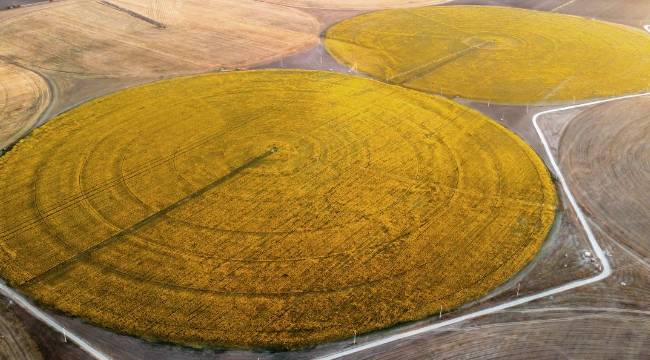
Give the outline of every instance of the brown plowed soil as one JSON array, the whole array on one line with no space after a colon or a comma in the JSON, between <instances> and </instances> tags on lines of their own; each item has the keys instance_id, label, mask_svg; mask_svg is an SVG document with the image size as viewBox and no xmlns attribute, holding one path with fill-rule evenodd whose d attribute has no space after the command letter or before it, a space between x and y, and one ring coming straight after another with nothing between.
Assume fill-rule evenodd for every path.
<instances>
[{"instance_id":1,"label":"brown plowed soil","mask_svg":"<svg viewBox=\"0 0 650 360\"><path fill-rule=\"evenodd\" d=\"M643 257L650 257L650 221L648 217L650 213L650 97L643 97L628 100L604 104L584 111L569 123L564 132L560 144L561 163L579 201L591 216L611 235Z\"/></svg>"}]
</instances>

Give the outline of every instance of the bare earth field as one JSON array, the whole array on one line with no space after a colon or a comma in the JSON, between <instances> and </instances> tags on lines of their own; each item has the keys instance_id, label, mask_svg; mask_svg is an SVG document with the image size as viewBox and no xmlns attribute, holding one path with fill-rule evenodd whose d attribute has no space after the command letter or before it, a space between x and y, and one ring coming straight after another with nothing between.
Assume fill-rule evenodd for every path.
<instances>
[{"instance_id":1,"label":"bare earth field","mask_svg":"<svg viewBox=\"0 0 650 360\"><path fill-rule=\"evenodd\" d=\"M0 54L25 66L49 71L88 77L161 76L172 74L203 72L225 68L242 67L276 58L316 44L319 24L313 17L298 10L246 0L183 1L152 2L141 0L103 2L76 0L68 0L0 13Z\"/></svg>"},{"instance_id":2,"label":"bare earth field","mask_svg":"<svg viewBox=\"0 0 650 360\"><path fill-rule=\"evenodd\" d=\"M449 3L453 5L479 5L508 6L539 10L555 12L588 17L624 24L637 27L640 27L650 22L650 2L643 0L626 0L622 1L602 0L489 0L457 0Z\"/></svg>"},{"instance_id":3,"label":"bare earth field","mask_svg":"<svg viewBox=\"0 0 650 360\"><path fill-rule=\"evenodd\" d=\"M546 311L523 310L506 312L486 318L480 323L439 332L433 336L425 336L415 337L409 341L357 356L356 359L406 359L519 359L523 360L534 359L643 359L650 356L646 335L650 330L650 324L647 320L647 314L632 312L609 313L607 309L590 309L567 316L564 309L555 310L551 308ZM636 332L630 333L627 328L635 328ZM621 354L620 348L626 349L625 356Z\"/></svg>"},{"instance_id":4,"label":"bare earth field","mask_svg":"<svg viewBox=\"0 0 650 360\"><path fill-rule=\"evenodd\" d=\"M650 232L650 142L650 96L600 105L581 113L567 125L562 134L560 145L561 162L567 173L571 182L577 190L576 194L586 210L607 234L643 258L650 258L650 243L647 238Z\"/></svg>"},{"instance_id":5,"label":"bare earth field","mask_svg":"<svg viewBox=\"0 0 650 360\"><path fill-rule=\"evenodd\" d=\"M25 328L16 315L3 300L0 304L0 359L31 360L43 359L34 340L30 337Z\"/></svg>"},{"instance_id":6,"label":"bare earth field","mask_svg":"<svg viewBox=\"0 0 650 360\"><path fill-rule=\"evenodd\" d=\"M45 80L37 74L21 67L0 61L0 149L4 148L25 134L36 122L39 116L45 109L50 101L51 93Z\"/></svg>"},{"instance_id":7,"label":"bare earth field","mask_svg":"<svg viewBox=\"0 0 650 360\"><path fill-rule=\"evenodd\" d=\"M640 181L647 178L647 146L640 130L644 123L643 119L636 123L623 114L633 113L613 103L579 111L569 111L544 117L541 124L580 203L593 219L592 225L614 268L614 274L604 281L509 310L358 353L348 358L515 358L528 359L533 354L538 358L606 359L619 358L633 359L650 357L649 315L650 303L650 259L646 251L648 241L641 236L645 224L637 200L646 199L634 189L647 189ZM518 275L480 301L441 316L443 320L465 313L564 283L598 274L599 264L585 253L591 249L571 210L563 209L556 222L552 235L544 245L538 257ZM110 332L61 315L54 315L60 322L81 335L107 354L120 359L158 358L163 359L249 359L253 358L308 359L352 347L353 338L298 352L277 353L230 350L194 350L148 342ZM650 23L650 3L643 0L496 0L476 1L464 0L449 3L511 6L586 16L638 27ZM54 100L55 113L90 98L153 79L158 76L119 78L87 78L88 74L75 77L59 72L46 72L60 90ZM516 131L542 155L540 143L530 122L533 114L549 108L514 106L492 106L460 100ZM319 45L302 53L267 61L257 67L332 69L343 72L355 72L336 63ZM75 350L51 337L37 337L44 326L23 313L21 317L41 349L50 349L51 358L70 359ZM359 13L355 11L334 11L304 8L300 10L319 20L318 31L322 31L324 26ZM355 341L360 344L440 321L437 316L426 320L359 337ZM624 125L619 136L608 137L586 127L583 121L610 132L622 118ZM640 112L633 114L643 116L647 101L637 100L624 103ZM585 146L603 149L608 144L613 145L613 152L603 151L585 152ZM153 13L161 7L150 7L148 18L162 19ZM616 213L607 208L607 200L615 205ZM79 67L79 62L72 57L71 68ZM0 18L11 17L8 12L0 12ZM574 173L569 164L580 164ZM18 63L28 64L31 60L23 59ZM124 75L132 72L128 69L121 69ZM635 149L630 155L624 149ZM618 190L602 194L612 188Z\"/></svg>"}]
</instances>

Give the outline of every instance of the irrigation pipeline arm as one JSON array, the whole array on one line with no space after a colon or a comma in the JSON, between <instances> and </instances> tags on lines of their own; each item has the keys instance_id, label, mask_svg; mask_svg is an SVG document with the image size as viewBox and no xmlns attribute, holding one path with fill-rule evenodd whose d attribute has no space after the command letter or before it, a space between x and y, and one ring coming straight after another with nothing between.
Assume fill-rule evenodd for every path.
<instances>
[{"instance_id":1,"label":"irrigation pipeline arm","mask_svg":"<svg viewBox=\"0 0 650 360\"><path fill-rule=\"evenodd\" d=\"M650 92L613 98L543 111L534 115L531 121L543 145L552 169L557 177L567 198L588 238L594 252L602 264L603 268L599 274L590 278L574 281L536 294L530 295L498 305L420 328L400 333L377 340L318 358L318 360L333 360L408 338L433 331L438 329L491 314L540 299L601 281L609 277L612 273L612 269L605 253L597 241L589 224L582 210L577 203L554 157L549 144L538 124L538 118L548 114L621 100L646 96L650 96ZM644 27L650 32L650 24Z\"/></svg>"}]
</instances>

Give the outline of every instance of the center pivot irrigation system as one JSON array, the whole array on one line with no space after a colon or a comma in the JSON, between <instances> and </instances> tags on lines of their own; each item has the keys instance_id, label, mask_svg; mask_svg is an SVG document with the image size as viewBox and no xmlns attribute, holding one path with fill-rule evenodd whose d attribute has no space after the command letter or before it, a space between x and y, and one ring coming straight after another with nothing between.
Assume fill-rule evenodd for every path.
<instances>
[{"instance_id":1,"label":"center pivot irrigation system","mask_svg":"<svg viewBox=\"0 0 650 360\"><path fill-rule=\"evenodd\" d=\"M552 169L557 178L591 245L594 253L602 264L602 270L598 275L585 279L578 280L534 294L523 297L494 306L416 329L396 334L361 345L356 345L345 350L320 357L319 360L331 360L340 358L401 340L437 330L442 328L518 306L540 299L601 281L609 277L612 273L612 268L607 256L596 239L587 219L572 193L559 166L556 161L551 148L539 125L539 119L545 115L607 103L626 99L650 96L650 92L646 92L568 106L548 110L537 113L532 117L532 123L543 145ZM94 358L100 360L109 360L113 358L68 329L52 316L43 311L30 302L27 298L0 281L0 293L13 301L32 315L77 345ZM643 25L643 29L650 33L650 25Z\"/></svg>"}]
</instances>

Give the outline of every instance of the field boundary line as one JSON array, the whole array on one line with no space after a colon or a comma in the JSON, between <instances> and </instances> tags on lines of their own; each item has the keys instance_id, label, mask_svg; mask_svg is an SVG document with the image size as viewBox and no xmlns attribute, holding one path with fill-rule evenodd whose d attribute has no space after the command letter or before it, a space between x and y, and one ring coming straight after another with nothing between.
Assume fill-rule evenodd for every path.
<instances>
[{"instance_id":1,"label":"field boundary line","mask_svg":"<svg viewBox=\"0 0 650 360\"><path fill-rule=\"evenodd\" d=\"M65 336L66 340L68 339L77 345L84 351L93 357L98 360L111 360L112 358L96 348L82 338L66 328L58 321L51 316L35 306L21 294L7 286L3 281L0 281L0 292L5 296L14 302L33 316L57 332Z\"/></svg>"},{"instance_id":2,"label":"field boundary line","mask_svg":"<svg viewBox=\"0 0 650 360\"><path fill-rule=\"evenodd\" d=\"M364 344L317 358L319 360L330 360L337 359L394 342L437 330L441 328L456 324L469 320L492 314L537 300L598 282L607 278L613 273L612 268L605 252L601 247L596 238L587 219L572 193L559 166L556 161L551 148L538 123L539 118L549 114L587 107L627 99L650 96L649 92L600 100L574 105L556 108L539 112L533 115L532 123L542 143L552 169L558 180L576 216L588 239L594 253L602 264L602 271L597 275L589 278L577 280L534 294L526 296L491 307L444 321L393 335ZM650 25L646 25L648 32L650 32Z\"/></svg>"}]
</instances>

